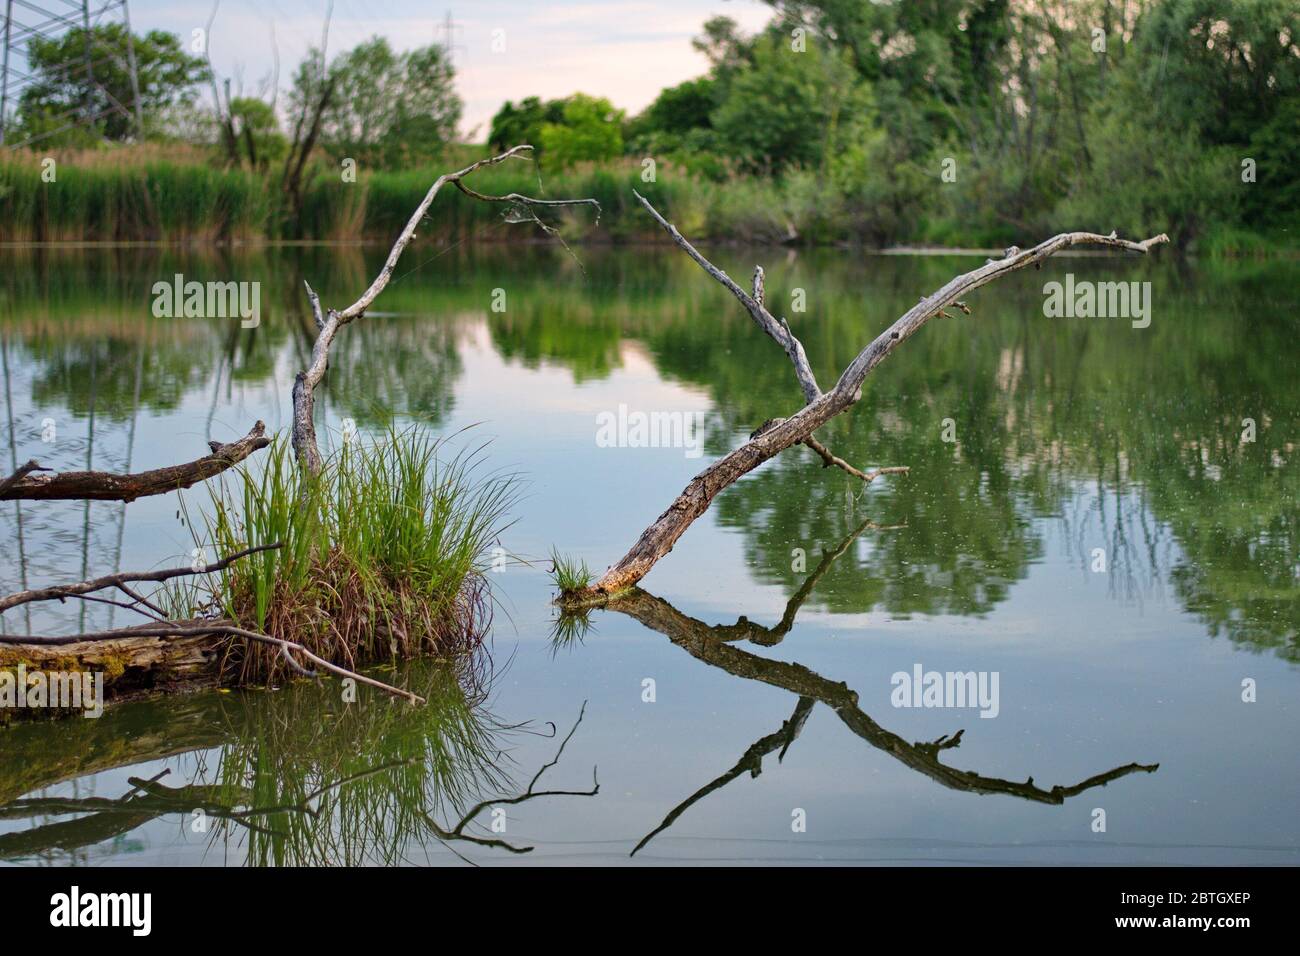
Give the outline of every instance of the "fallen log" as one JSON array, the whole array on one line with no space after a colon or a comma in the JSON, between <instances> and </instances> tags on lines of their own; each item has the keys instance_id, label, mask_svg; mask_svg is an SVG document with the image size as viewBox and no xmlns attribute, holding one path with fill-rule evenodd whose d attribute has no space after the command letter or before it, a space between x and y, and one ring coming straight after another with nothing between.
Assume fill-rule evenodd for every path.
<instances>
[{"instance_id":1,"label":"fallen log","mask_svg":"<svg viewBox=\"0 0 1300 956\"><path fill-rule=\"evenodd\" d=\"M0 635L0 668L11 668L23 664L29 671L104 673L105 698L116 701L156 691L213 686L219 681L220 658L229 635L195 629L174 638L156 634L156 626L148 624L114 630L111 637L86 637L79 635L62 638L49 638ZM202 621L179 622L197 627Z\"/></svg>"},{"instance_id":2,"label":"fallen log","mask_svg":"<svg viewBox=\"0 0 1300 956\"><path fill-rule=\"evenodd\" d=\"M44 670L103 670L106 687L120 688L123 676L132 675L125 687L135 690L142 679L146 689L156 688L159 675L173 682L203 683L221 679L221 660L227 642L233 638L276 645L296 672L309 677L318 676L291 658L292 651L325 671L409 700L412 704L425 704L424 698L340 666L318 656L301 644L248 630L227 619L192 619L181 621L161 621L124 628L69 636L25 637L0 636L0 666L24 663L23 658L5 661L6 648L15 654L34 650L45 663Z\"/></svg>"}]
</instances>

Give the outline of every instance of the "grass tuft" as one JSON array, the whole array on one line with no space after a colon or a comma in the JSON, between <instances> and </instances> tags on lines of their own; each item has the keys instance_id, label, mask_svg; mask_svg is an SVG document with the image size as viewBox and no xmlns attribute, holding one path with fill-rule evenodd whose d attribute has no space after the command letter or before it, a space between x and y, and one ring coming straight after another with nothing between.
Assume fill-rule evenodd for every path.
<instances>
[{"instance_id":1,"label":"grass tuft","mask_svg":"<svg viewBox=\"0 0 1300 956\"><path fill-rule=\"evenodd\" d=\"M251 555L222 572L211 601L214 610L251 629L300 643L321 656L351 668L372 662L432 655L459 664L472 664L489 628L493 606L486 576L490 549L505 528L507 513L517 498L515 476L481 473L481 449L441 457L443 442L414 427L368 442L356 439L329 456L320 476L307 476L299 468L287 443L278 439L257 466L243 466L215 492L208 528L212 550L219 554L279 541L284 547ZM290 671L275 647L232 641L223 664L223 676L242 684L273 682Z\"/></svg>"},{"instance_id":2,"label":"grass tuft","mask_svg":"<svg viewBox=\"0 0 1300 956\"><path fill-rule=\"evenodd\" d=\"M557 550L552 549L550 573L556 586L564 597L586 589L592 581L593 576L585 561L560 554Z\"/></svg>"}]
</instances>

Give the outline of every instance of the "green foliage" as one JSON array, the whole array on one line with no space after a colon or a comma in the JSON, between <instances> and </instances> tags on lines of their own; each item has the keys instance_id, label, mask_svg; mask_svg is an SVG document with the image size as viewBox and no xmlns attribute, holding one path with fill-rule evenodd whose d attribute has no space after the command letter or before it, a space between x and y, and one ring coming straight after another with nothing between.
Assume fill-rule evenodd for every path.
<instances>
[{"instance_id":1,"label":"green foliage","mask_svg":"<svg viewBox=\"0 0 1300 956\"><path fill-rule=\"evenodd\" d=\"M335 59L328 72L335 85L322 127L321 144L336 162L349 157L366 167L391 169L437 158L454 137L463 104L455 92L453 68L442 46L432 45L397 54L382 37L374 37ZM300 87L295 101L308 100L316 80L308 70L296 79Z\"/></svg>"},{"instance_id":2,"label":"green foliage","mask_svg":"<svg viewBox=\"0 0 1300 956\"><path fill-rule=\"evenodd\" d=\"M508 99L492 119L488 142L495 152L502 152L517 145L528 144L539 150L542 127L548 123L563 123L564 100L550 100L543 103L538 97L526 97L517 107Z\"/></svg>"},{"instance_id":3,"label":"green foliage","mask_svg":"<svg viewBox=\"0 0 1300 956\"><path fill-rule=\"evenodd\" d=\"M544 122L539 133L542 160L547 169L565 169L581 162L596 162L609 160L623 154L622 124L625 114L613 106L608 99L576 93L564 101L560 122Z\"/></svg>"},{"instance_id":4,"label":"green foliage","mask_svg":"<svg viewBox=\"0 0 1300 956\"><path fill-rule=\"evenodd\" d=\"M75 26L57 38L32 37L28 44L28 68L33 77L19 98L17 129L8 133L9 142L20 142L32 136L42 136L42 142L57 145L83 145L101 136L111 140L125 140L135 133L135 117L113 109L113 101L130 106L135 101L128 68L127 31L122 24L93 25L89 31ZM207 77L205 62L184 52L177 35L155 30L143 36L132 34L141 110L152 115L179 104L192 103L197 94L196 85ZM87 115L96 117L91 132L75 129L49 136L71 121ZM94 64L94 84L83 67L88 44Z\"/></svg>"},{"instance_id":5,"label":"green foliage","mask_svg":"<svg viewBox=\"0 0 1300 956\"><path fill-rule=\"evenodd\" d=\"M513 475L483 474L479 451L442 457L442 443L417 429L391 430L381 439L348 443L330 455L320 476L306 476L283 441L277 441L257 465L241 467L232 482L215 491L208 531L212 546L223 555L252 546L280 543L281 548L254 553L222 572L214 599L223 613L246 627L300 642L327 658L345 647L349 659L373 660L428 652L453 656L477 646L483 635L487 551L506 526L506 515L517 494ZM276 659L250 647L239 663L244 681L275 672Z\"/></svg>"},{"instance_id":6,"label":"green foliage","mask_svg":"<svg viewBox=\"0 0 1300 956\"><path fill-rule=\"evenodd\" d=\"M215 167L201 157L150 146L59 157L55 184L42 181L42 155L24 150L0 155L0 187L9 189L0 218L0 236L6 241L53 241L70 239L100 241L155 239L176 240L250 238L267 234L278 198L265 177L251 171Z\"/></svg>"},{"instance_id":7,"label":"green foliage","mask_svg":"<svg viewBox=\"0 0 1300 956\"><path fill-rule=\"evenodd\" d=\"M1061 203L1060 215L1082 229L1145 236L1167 231L1184 249L1214 222L1236 222L1243 189L1236 166L1236 152L1227 147L1203 147L1189 130L1179 134L1142 124L1127 116L1111 115L1095 123L1096 140L1110 144L1095 156L1091 167L1079 176L1072 194Z\"/></svg>"},{"instance_id":8,"label":"green foliage","mask_svg":"<svg viewBox=\"0 0 1300 956\"><path fill-rule=\"evenodd\" d=\"M711 114L715 106L715 81L707 77L701 77L663 90L640 118L647 129L671 135L684 136L694 129L712 127Z\"/></svg>"},{"instance_id":9,"label":"green foliage","mask_svg":"<svg viewBox=\"0 0 1300 956\"><path fill-rule=\"evenodd\" d=\"M261 169L283 162L288 150L288 141L279 129L278 121L269 103L254 97L241 97L233 100L230 105L230 110L235 126L239 149L248 160L251 168Z\"/></svg>"},{"instance_id":10,"label":"green foliage","mask_svg":"<svg viewBox=\"0 0 1300 956\"><path fill-rule=\"evenodd\" d=\"M596 162L612 160L621 155L624 147L623 128L624 114L607 99L576 93L566 98L543 101L536 97L527 97L517 105L508 100L493 118L487 144L497 153L524 143L534 147L533 158L548 169L561 170L583 162Z\"/></svg>"},{"instance_id":11,"label":"green foliage","mask_svg":"<svg viewBox=\"0 0 1300 956\"><path fill-rule=\"evenodd\" d=\"M816 167L822 163L842 115L850 117L865 106L864 90L855 89L855 78L837 52L824 50L815 42L799 53L792 49L788 36L768 33L760 37L751 49L749 66L734 77L727 86L727 97L711 115L721 148L749 170L779 172L791 166Z\"/></svg>"},{"instance_id":12,"label":"green foliage","mask_svg":"<svg viewBox=\"0 0 1300 956\"><path fill-rule=\"evenodd\" d=\"M552 548L550 573L557 588L563 596L585 589L593 579L593 575L585 561L561 554Z\"/></svg>"},{"instance_id":13,"label":"green foliage","mask_svg":"<svg viewBox=\"0 0 1300 956\"><path fill-rule=\"evenodd\" d=\"M716 81L709 77L702 77L663 90L651 105L627 124L625 135L631 150L638 153L673 154L683 150L695 153L714 147L711 115L716 105Z\"/></svg>"}]
</instances>

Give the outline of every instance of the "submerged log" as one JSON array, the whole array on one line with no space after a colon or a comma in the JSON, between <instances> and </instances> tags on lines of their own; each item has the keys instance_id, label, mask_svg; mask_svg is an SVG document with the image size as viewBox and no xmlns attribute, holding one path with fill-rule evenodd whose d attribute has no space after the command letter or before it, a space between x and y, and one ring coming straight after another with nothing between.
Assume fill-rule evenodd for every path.
<instances>
[{"instance_id":1,"label":"submerged log","mask_svg":"<svg viewBox=\"0 0 1300 956\"><path fill-rule=\"evenodd\" d=\"M0 635L0 666L5 666L4 649L42 652L40 670L63 671L103 671L106 697L115 698L134 691L173 688L178 683L207 684L225 677L226 669L221 667L226 643L232 639L275 645L295 673L308 677L320 676L292 658L296 653L321 670L408 700L414 704L425 704L425 698L340 666L321 657L299 643L248 630L227 619L192 619L181 621L161 621L107 631L55 637L13 637ZM11 666L29 663L21 657L6 663Z\"/></svg>"},{"instance_id":2,"label":"submerged log","mask_svg":"<svg viewBox=\"0 0 1300 956\"><path fill-rule=\"evenodd\" d=\"M103 672L105 696L108 700L119 700L155 691L211 686L219 680L221 656L230 637L225 633L201 630L203 625L221 622L187 621L176 624L189 628L200 628L175 637L160 636L154 624L117 629L110 638L84 639L80 636L53 639L0 636L0 668L7 669L23 665L30 671Z\"/></svg>"}]
</instances>

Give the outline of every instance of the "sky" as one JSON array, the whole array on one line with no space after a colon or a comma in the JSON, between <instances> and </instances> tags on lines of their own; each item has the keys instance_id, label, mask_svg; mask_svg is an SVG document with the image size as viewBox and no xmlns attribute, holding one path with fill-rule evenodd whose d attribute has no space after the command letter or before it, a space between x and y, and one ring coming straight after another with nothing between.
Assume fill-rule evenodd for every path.
<instances>
[{"instance_id":1,"label":"sky","mask_svg":"<svg viewBox=\"0 0 1300 956\"><path fill-rule=\"evenodd\" d=\"M757 0L612 0L578 3L549 0L476 0L472 3L420 2L413 0L335 0L327 47L332 56L378 33L399 50L445 42L447 14L451 15L457 90L466 104L460 132L479 141L486 138L492 116L504 102L534 95L549 99L579 91L607 97L631 114L649 104L660 90L706 72L707 62L689 43L707 19L720 13L736 20L746 32L758 29L770 18L773 8ZM210 38L212 62L221 77L230 76L235 94L253 95L270 88L278 49L280 88L284 88L308 47L319 44L328 0L220 0ZM204 28L212 11L212 0L130 0L130 13L134 32L161 29L181 35L187 47L195 29Z\"/></svg>"}]
</instances>

